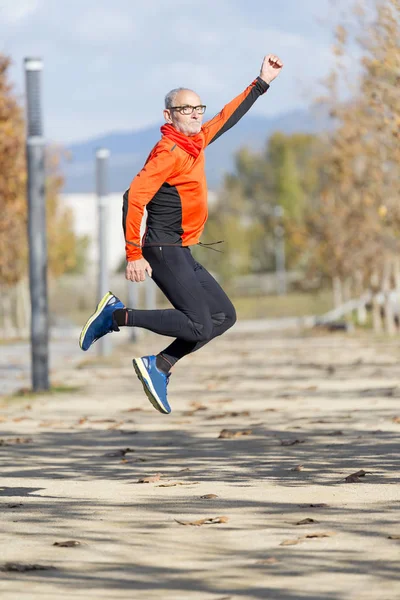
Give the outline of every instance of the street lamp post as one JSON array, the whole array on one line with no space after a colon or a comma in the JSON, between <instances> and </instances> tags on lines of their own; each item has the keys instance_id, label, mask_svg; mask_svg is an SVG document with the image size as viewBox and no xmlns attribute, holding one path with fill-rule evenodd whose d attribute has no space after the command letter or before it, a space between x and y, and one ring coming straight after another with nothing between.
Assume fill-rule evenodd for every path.
<instances>
[{"instance_id":1,"label":"street lamp post","mask_svg":"<svg viewBox=\"0 0 400 600\"><path fill-rule=\"evenodd\" d=\"M107 246L107 197L108 193L107 176L108 161L110 154L109 150L105 148L99 148L96 152L96 190L98 201L98 251L99 259L98 282L98 300L100 300L109 289L108 267ZM100 355L104 356L110 353L110 341L109 336L104 336L99 341L98 347Z\"/></svg>"},{"instance_id":2,"label":"street lamp post","mask_svg":"<svg viewBox=\"0 0 400 600\"><path fill-rule=\"evenodd\" d=\"M41 74L43 67L43 60L36 58L24 58L26 93L27 133L26 145L27 171L28 223L29 257L29 273L31 308L31 365L32 387L34 391L49 390L48 348L49 328L47 282L47 246L46 223L45 184L45 142L43 134L41 107Z\"/></svg>"}]
</instances>

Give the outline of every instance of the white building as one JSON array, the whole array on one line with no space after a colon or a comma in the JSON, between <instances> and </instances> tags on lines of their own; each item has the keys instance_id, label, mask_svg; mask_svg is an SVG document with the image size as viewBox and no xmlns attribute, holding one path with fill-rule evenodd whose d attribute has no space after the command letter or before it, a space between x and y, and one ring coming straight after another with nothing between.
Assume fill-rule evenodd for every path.
<instances>
[{"instance_id":1,"label":"white building","mask_svg":"<svg viewBox=\"0 0 400 600\"><path fill-rule=\"evenodd\" d=\"M71 194L61 194L60 198L63 204L71 209L74 217L74 228L77 235L81 236L85 235L89 237L90 241L88 252L88 267L96 265L98 257L98 200L96 194L78 193ZM107 251L108 262L110 271L115 271L125 256L125 244L122 225L122 212L123 192L110 194L107 198ZM216 196L215 192L209 191L209 204L215 202ZM142 228L143 230L145 219L145 214Z\"/></svg>"}]
</instances>

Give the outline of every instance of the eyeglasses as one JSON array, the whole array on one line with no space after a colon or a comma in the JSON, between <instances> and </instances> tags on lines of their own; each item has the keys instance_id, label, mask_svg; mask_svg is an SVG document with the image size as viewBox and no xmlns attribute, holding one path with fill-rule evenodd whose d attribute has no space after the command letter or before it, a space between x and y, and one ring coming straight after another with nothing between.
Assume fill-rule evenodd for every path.
<instances>
[{"instance_id":1,"label":"eyeglasses","mask_svg":"<svg viewBox=\"0 0 400 600\"><path fill-rule=\"evenodd\" d=\"M204 114L204 113L206 109L206 105L190 106L192 105L183 105L185 106L170 107L170 110L175 110L184 115L191 115L195 109L199 114Z\"/></svg>"}]
</instances>

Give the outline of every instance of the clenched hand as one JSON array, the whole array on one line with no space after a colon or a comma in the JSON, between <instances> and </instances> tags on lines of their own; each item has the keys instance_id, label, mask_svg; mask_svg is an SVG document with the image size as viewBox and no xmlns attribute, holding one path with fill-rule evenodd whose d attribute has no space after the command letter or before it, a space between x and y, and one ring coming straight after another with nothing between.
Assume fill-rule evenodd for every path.
<instances>
[{"instance_id":1,"label":"clenched hand","mask_svg":"<svg viewBox=\"0 0 400 600\"><path fill-rule=\"evenodd\" d=\"M275 55L270 54L265 56L260 70L260 76L266 83L270 84L279 74L283 68L283 64L281 60Z\"/></svg>"},{"instance_id":2,"label":"clenched hand","mask_svg":"<svg viewBox=\"0 0 400 600\"><path fill-rule=\"evenodd\" d=\"M127 263L125 275L126 279L135 282L140 282L145 281L146 275L146 271L151 278L152 274L152 270L150 265L146 259L142 258L137 260L131 261Z\"/></svg>"}]
</instances>

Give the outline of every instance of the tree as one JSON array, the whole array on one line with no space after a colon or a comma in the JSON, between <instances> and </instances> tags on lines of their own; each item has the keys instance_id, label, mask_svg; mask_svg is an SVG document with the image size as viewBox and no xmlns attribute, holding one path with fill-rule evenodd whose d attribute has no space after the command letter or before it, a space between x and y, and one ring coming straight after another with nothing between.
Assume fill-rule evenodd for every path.
<instances>
[{"instance_id":1,"label":"tree","mask_svg":"<svg viewBox=\"0 0 400 600\"><path fill-rule=\"evenodd\" d=\"M220 273L223 268L225 278L250 272L265 272L273 270L275 265L275 246L274 228L279 222L285 229L287 263L289 267L297 266L301 261L302 253L305 246L302 226L307 205L318 180L316 155L319 142L315 136L304 134L287 135L277 132L270 137L261 153L255 153L246 148L241 149L236 155L234 173L227 175L216 206L211 210L207 232L208 238L213 239L218 235L227 241L224 248L225 255L221 258L209 257L207 265L212 264ZM279 215L276 207L283 207L283 217Z\"/></svg>"},{"instance_id":2,"label":"tree","mask_svg":"<svg viewBox=\"0 0 400 600\"><path fill-rule=\"evenodd\" d=\"M342 25L336 30L336 47L337 65L328 82L328 98L337 126L326 147L323 159L324 165L323 184L317 208L309 222L309 231L317 261L331 277L351 281L358 289L382 287L381 274L388 272L387 265L399 251L400 211L398 200L400 196L399 166L400 162L400 139L399 135L400 117L400 0L376 0L368 5L373 9L373 19L358 3L354 5L357 25L363 33L357 40L362 50L360 83L347 102L338 102L338 79L344 80L344 60L349 42L349 31Z\"/></svg>"},{"instance_id":3,"label":"tree","mask_svg":"<svg viewBox=\"0 0 400 600\"><path fill-rule=\"evenodd\" d=\"M26 269L27 246L26 239L26 176L24 130L24 123L22 111L15 97L7 76L10 61L7 57L0 55L0 282L11 285L19 281Z\"/></svg>"},{"instance_id":4,"label":"tree","mask_svg":"<svg viewBox=\"0 0 400 600\"><path fill-rule=\"evenodd\" d=\"M0 55L0 282L9 286L17 283L27 274L27 209L26 186L27 179L25 153L25 130L23 112L15 96L11 85L8 80L8 69L10 65L10 58ZM59 170L59 151L54 148L48 151L46 159L46 196L49 270L50 276L57 277L65 273L76 270L82 262L87 243L86 238L79 238L74 232L72 212L61 206L59 195L64 181Z\"/></svg>"}]
</instances>

